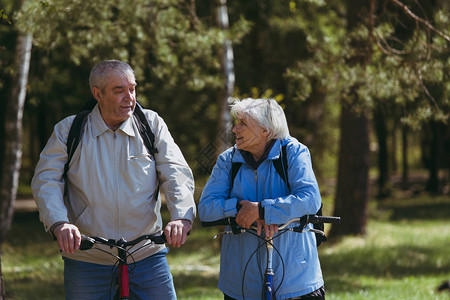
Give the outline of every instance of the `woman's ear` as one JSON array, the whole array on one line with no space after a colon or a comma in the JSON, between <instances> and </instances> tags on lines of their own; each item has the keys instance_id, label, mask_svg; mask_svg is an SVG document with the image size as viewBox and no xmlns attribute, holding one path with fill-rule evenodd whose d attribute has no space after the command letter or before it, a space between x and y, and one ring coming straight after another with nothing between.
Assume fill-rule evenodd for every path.
<instances>
[{"instance_id":1,"label":"woman's ear","mask_svg":"<svg viewBox=\"0 0 450 300\"><path fill-rule=\"evenodd\" d=\"M267 139L270 134L270 130L266 128L263 128L263 134L266 138Z\"/></svg>"}]
</instances>

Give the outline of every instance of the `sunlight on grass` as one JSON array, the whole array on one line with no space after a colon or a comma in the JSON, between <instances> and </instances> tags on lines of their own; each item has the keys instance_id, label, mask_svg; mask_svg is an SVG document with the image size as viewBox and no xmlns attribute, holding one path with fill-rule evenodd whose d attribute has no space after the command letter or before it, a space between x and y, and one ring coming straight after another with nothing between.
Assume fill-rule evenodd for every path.
<instances>
[{"instance_id":1,"label":"sunlight on grass","mask_svg":"<svg viewBox=\"0 0 450 300\"><path fill-rule=\"evenodd\" d=\"M448 299L448 293L438 294L435 289L440 283L450 278L450 257L447 252L450 244L450 227L445 225L446 221L406 221L390 222L372 220L366 237L346 237L338 243L333 245L327 244L319 250L328 294L326 299Z\"/></svg>"},{"instance_id":2,"label":"sunlight on grass","mask_svg":"<svg viewBox=\"0 0 450 300\"><path fill-rule=\"evenodd\" d=\"M450 279L450 256L448 251L450 243L450 228L448 221L448 209L450 205L450 197L433 197L422 196L409 200L396 200L377 209L375 205L371 204L371 217L367 230L367 235L363 237L351 236L338 241L330 241L320 246L319 250L327 294L327 299L444 299L449 299L449 293L438 293L435 288L445 280ZM6 283L7 299L17 300L52 299L64 299L63 276L63 264L56 244L49 235L45 233L36 213L17 214L3 250L2 263ZM212 300L223 299L223 295L217 288L219 269L219 241L212 239L218 228L202 228L197 219L192 232L183 248L170 250L168 259L179 299Z\"/></svg>"}]
</instances>

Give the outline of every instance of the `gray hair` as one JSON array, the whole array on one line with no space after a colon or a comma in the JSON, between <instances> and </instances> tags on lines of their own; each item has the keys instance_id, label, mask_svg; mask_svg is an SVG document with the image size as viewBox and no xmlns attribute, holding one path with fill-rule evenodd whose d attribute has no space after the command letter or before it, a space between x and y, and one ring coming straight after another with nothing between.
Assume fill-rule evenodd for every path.
<instances>
[{"instance_id":1,"label":"gray hair","mask_svg":"<svg viewBox=\"0 0 450 300\"><path fill-rule=\"evenodd\" d=\"M236 118L250 117L258 123L262 127L268 130L269 134L266 140L287 138L289 135L289 131L286 118L283 110L279 104L273 99L257 99L248 98L241 100L235 99L235 102L231 106L231 115Z\"/></svg>"},{"instance_id":2,"label":"gray hair","mask_svg":"<svg viewBox=\"0 0 450 300\"><path fill-rule=\"evenodd\" d=\"M91 90L95 87L99 88L103 91L107 84L108 79L111 73L115 72L120 74L127 78L131 82L135 81L135 77L133 69L127 63L116 60L106 60L99 63L92 68L89 79L89 83Z\"/></svg>"}]
</instances>

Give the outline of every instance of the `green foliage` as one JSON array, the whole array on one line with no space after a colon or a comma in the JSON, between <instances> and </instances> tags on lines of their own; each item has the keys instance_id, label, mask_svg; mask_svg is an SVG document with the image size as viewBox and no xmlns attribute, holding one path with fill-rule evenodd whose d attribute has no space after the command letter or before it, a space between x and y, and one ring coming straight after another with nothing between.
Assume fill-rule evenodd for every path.
<instances>
[{"instance_id":1,"label":"green foliage","mask_svg":"<svg viewBox=\"0 0 450 300\"><path fill-rule=\"evenodd\" d=\"M2 22L6 22L11 25L12 24L10 20L6 14L5 15L4 9L0 9L0 19Z\"/></svg>"},{"instance_id":2,"label":"green foliage","mask_svg":"<svg viewBox=\"0 0 450 300\"><path fill-rule=\"evenodd\" d=\"M291 1L291 17L287 21L282 17L273 20L273 24L279 28L290 28L296 26L307 33L307 45L312 57L298 61L296 65L287 69L286 76L296 87L296 98L305 102L312 93L311 80L317 78L326 83L329 101L345 101L347 95L356 88L359 102L352 105L373 108L376 102L388 102L406 107L403 121L415 127L431 119L447 120L449 116L448 95L448 43L438 35L433 36L425 29L411 26L409 35L399 35L398 30L399 24L394 21L394 8L387 7L393 11L382 12L378 17L376 27L372 30L362 17L359 25L348 30L346 21L338 12L335 2L328 2L326 6L315 1L316 5L312 5L307 1ZM443 10L435 9L436 28L449 29L449 22ZM292 9L303 5L308 5L308 9ZM402 15L397 13L396 18L401 19Z\"/></svg>"},{"instance_id":3,"label":"green foliage","mask_svg":"<svg viewBox=\"0 0 450 300\"><path fill-rule=\"evenodd\" d=\"M194 24L180 1L135 1L131 2L123 1L105 1L85 3L81 1L47 0L43 1L30 1L16 16L19 29L33 33L35 46L48 50L53 50L59 47L65 47L68 51L69 58L77 65L88 59L92 64L108 57L127 61L134 66L139 82L146 71L145 63L153 64L152 71L157 78L164 79L170 78L168 84L174 86L180 81L180 77L189 72L191 67L203 58L211 60L203 62L205 66L210 66L214 57L211 52L221 41L214 32L210 32L203 26ZM206 74L202 70L200 77L212 74ZM194 83L189 82L193 86L198 86ZM150 57L155 61L149 62ZM182 71L180 65L184 66Z\"/></svg>"},{"instance_id":4,"label":"green foliage","mask_svg":"<svg viewBox=\"0 0 450 300\"><path fill-rule=\"evenodd\" d=\"M95 63L105 59L119 59L127 62L134 68L138 84L137 91L138 100L146 107L156 110L165 120L176 140L195 170L195 156L216 134L216 91L222 87L222 76L221 66L216 52L228 38L237 44L249 30L249 23L242 19L237 20L228 31L220 30L198 17L192 3L178 0L130 1L117 0L113 1L102 0L93 2L54 0L28 1L14 17L18 30L33 33L34 50L29 83L29 104L28 111L32 120L37 111L47 110L53 113L38 123L44 123L47 132L44 136L48 137L54 124L63 117L75 113L90 95L87 83L90 69ZM209 132L201 129L208 128Z\"/></svg>"}]
</instances>

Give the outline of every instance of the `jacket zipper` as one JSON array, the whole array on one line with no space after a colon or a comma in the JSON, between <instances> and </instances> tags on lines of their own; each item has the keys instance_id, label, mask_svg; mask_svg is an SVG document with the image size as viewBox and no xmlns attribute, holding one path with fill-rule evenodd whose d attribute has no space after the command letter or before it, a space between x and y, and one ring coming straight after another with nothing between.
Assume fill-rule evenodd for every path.
<instances>
[{"instance_id":1,"label":"jacket zipper","mask_svg":"<svg viewBox=\"0 0 450 300\"><path fill-rule=\"evenodd\" d=\"M115 232L117 236L121 236L120 227L120 220L119 213L120 209L119 205L119 201L117 197L118 195L118 187L117 182L118 184L117 173L117 162L115 158L117 157L116 153L117 149L117 137L116 132L113 132L114 148L114 152L113 150L114 156L113 163L114 169L113 167L114 173L114 181L113 185L115 198L114 200L115 208Z\"/></svg>"},{"instance_id":2,"label":"jacket zipper","mask_svg":"<svg viewBox=\"0 0 450 300\"><path fill-rule=\"evenodd\" d=\"M256 196L256 200L257 202L259 198L258 195L258 179L257 168L255 171L255 180Z\"/></svg>"}]
</instances>

